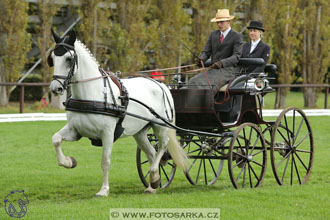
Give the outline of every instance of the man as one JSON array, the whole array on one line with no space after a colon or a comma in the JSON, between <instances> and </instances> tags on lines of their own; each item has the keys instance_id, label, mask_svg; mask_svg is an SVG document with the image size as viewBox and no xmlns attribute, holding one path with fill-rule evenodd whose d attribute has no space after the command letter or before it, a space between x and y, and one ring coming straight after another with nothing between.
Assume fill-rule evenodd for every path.
<instances>
[{"instance_id":1,"label":"man","mask_svg":"<svg viewBox=\"0 0 330 220\"><path fill-rule=\"evenodd\" d=\"M243 38L241 34L233 30L230 25L232 20L235 16L231 16L228 9L219 9L217 13L215 18L211 19L211 22L216 22L219 30L212 31L208 39L200 57L199 64L206 61L211 56L211 68L205 73L201 73L197 75L190 79L188 83L188 88L207 89L211 88L217 90L223 85L227 83L235 77L234 67L236 66L242 53Z\"/></svg>"},{"instance_id":2,"label":"man","mask_svg":"<svg viewBox=\"0 0 330 220\"><path fill-rule=\"evenodd\" d=\"M269 59L270 53L270 47L266 44L262 42L261 37L265 30L261 21L251 21L249 26L247 28L249 31L249 36L251 40L251 41L244 44L243 45L242 54L242 58L263 58L265 62L266 63L262 66L253 66L255 65L250 66L244 70L248 73L252 73L251 72L257 73L264 72L264 68Z\"/></svg>"}]
</instances>

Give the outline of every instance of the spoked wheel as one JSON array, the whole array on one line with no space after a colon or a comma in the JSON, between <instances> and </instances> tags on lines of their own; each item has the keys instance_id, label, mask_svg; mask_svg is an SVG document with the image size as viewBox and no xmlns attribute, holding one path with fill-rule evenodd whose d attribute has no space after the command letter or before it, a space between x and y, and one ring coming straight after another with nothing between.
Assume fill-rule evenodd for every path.
<instances>
[{"instance_id":1,"label":"spoked wheel","mask_svg":"<svg viewBox=\"0 0 330 220\"><path fill-rule=\"evenodd\" d=\"M201 184L210 185L214 184L220 175L223 167L225 156L224 151L227 144L227 150L230 142L230 138L224 138L217 137L213 138L209 138L197 136L192 136L181 136L181 143L186 151L190 161L190 165L185 174L185 175L189 182L193 185Z\"/></svg>"},{"instance_id":2,"label":"spoked wheel","mask_svg":"<svg viewBox=\"0 0 330 220\"><path fill-rule=\"evenodd\" d=\"M308 179L310 175L313 162L314 148L312 131L306 116L302 110L292 107L284 110L282 112L275 123L272 135L271 154L271 162L274 175L279 185L288 184L292 185L295 184L304 184Z\"/></svg>"},{"instance_id":3,"label":"spoked wheel","mask_svg":"<svg viewBox=\"0 0 330 220\"><path fill-rule=\"evenodd\" d=\"M271 142L272 133L274 124L276 123L274 122L273 122L269 124L264 125L267 127L263 127L259 125L260 130L261 130L264 137L265 144L267 148L267 150L270 150Z\"/></svg>"},{"instance_id":4,"label":"spoked wheel","mask_svg":"<svg viewBox=\"0 0 330 220\"><path fill-rule=\"evenodd\" d=\"M245 123L240 125L235 132L230 145L228 159L228 166L230 178L232 183L235 188L241 188L250 187L252 188L260 186L263 180L265 173L266 169L267 155L267 150L266 146L264 142L264 138L262 133L256 125L251 123Z\"/></svg>"},{"instance_id":5,"label":"spoked wheel","mask_svg":"<svg viewBox=\"0 0 330 220\"><path fill-rule=\"evenodd\" d=\"M166 152L163 156L159 165L159 174L161 178L160 188L165 188L169 186L173 179L175 174L176 168L176 166L173 161L169 153L166 150ZM139 176L144 186L147 187L149 186L149 178L150 174L149 170L150 166L149 162L146 156L140 148L140 147L137 148L136 159L137 167ZM158 141L154 134L148 134L148 138L151 144L152 144L156 151L158 151Z\"/></svg>"}]
</instances>

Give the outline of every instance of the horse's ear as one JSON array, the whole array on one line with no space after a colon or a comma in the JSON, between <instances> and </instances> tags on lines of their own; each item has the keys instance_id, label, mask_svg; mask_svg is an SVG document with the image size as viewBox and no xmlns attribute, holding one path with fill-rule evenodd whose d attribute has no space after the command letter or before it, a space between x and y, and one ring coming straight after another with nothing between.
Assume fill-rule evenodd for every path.
<instances>
[{"instance_id":1,"label":"horse's ear","mask_svg":"<svg viewBox=\"0 0 330 220\"><path fill-rule=\"evenodd\" d=\"M52 57L51 56L51 52L48 56L47 61L49 67L53 67L54 66Z\"/></svg>"},{"instance_id":2,"label":"horse's ear","mask_svg":"<svg viewBox=\"0 0 330 220\"><path fill-rule=\"evenodd\" d=\"M75 40L76 42L76 33L74 31L70 31L69 39L68 39L67 43L70 45L74 46Z\"/></svg>"},{"instance_id":3,"label":"horse's ear","mask_svg":"<svg viewBox=\"0 0 330 220\"><path fill-rule=\"evenodd\" d=\"M62 40L59 35L56 34L52 28L51 29L51 30L54 40L56 43L60 43Z\"/></svg>"}]
</instances>

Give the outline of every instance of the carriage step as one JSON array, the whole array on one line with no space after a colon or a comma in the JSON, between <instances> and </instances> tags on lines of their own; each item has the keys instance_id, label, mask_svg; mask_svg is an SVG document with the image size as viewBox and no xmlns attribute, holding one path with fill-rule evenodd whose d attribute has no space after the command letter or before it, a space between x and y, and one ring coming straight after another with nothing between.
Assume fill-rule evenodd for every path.
<instances>
[{"instance_id":1,"label":"carriage step","mask_svg":"<svg viewBox=\"0 0 330 220\"><path fill-rule=\"evenodd\" d=\"M238 123L237 122L237 121L233 122L228 123L224 122L221 124L225 127L229 126L233 126Z\"/></svg>"}]
</instances>

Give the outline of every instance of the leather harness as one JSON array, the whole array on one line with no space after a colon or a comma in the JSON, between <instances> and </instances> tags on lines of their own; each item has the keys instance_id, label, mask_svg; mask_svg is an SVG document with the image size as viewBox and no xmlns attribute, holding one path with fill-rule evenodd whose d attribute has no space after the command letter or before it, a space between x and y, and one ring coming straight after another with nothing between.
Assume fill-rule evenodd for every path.
<instances>
[{"instance_id":1,"label":"leather harness","mask_svg":"<svg viewBox=\"0 0 330 220\"><path fill-rule=\"evenodd\" d=\"M117 122L114 134L114 142L120 137L124 130L122 123L125 117L127 108L129 102L129 98L128 93L126 89L119 79L113 74L111 72L107 72L102 69L99 69L101 74L103 75L109 76L104 78L104 87L108 89L107 84L108 84L113 103L109 103L107 100L107 94L105 88L104 95L105 95L104 99L105 101L80 100L70 98L64 103L65 107L65 110L70 111L86 113L100 114L105 115L117 117L119 118L118 122ZM114 82L119 89L120 90L120 94L119 98L121 102L121 105L117 104L111 87L109 81L108 77ZM94 146L102 146L102 141L89 138Z\"/></svg>"}]
</instances>

